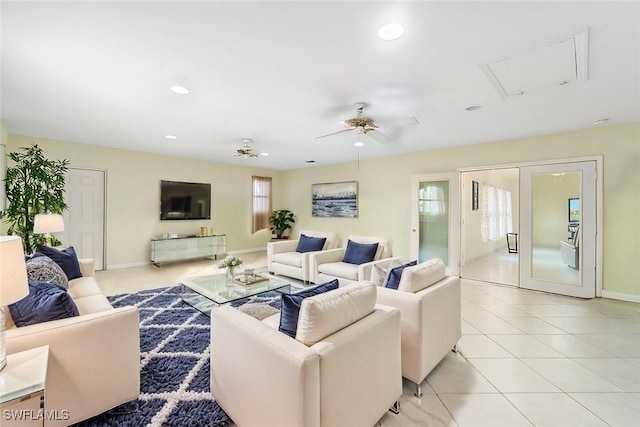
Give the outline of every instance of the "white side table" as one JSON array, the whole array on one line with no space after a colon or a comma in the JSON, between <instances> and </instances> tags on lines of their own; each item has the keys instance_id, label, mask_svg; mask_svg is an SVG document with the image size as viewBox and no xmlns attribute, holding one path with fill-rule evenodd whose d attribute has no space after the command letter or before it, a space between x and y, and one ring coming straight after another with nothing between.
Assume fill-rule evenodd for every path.
<instances>
[{"instance_id":1,"label":"white side table","mask_svg":"<svg viewBox=\"0 0 640 427\"><path fill-rule=\"evenodd\" d=\"M0 373L0 419L2 426L43 426L46 415L44 401L45 384L49 351L48 345L8 355L6 367Z\"/></svg>"}]
</instances>

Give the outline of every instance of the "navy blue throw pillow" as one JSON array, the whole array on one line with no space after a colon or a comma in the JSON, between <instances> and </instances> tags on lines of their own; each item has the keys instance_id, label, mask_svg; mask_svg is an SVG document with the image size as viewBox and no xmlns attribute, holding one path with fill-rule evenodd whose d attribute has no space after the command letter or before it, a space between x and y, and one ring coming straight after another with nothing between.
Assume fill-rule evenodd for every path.
<instances>
[{"instance_id":1,"label":"navy blue throw pillow","mask_svg":"<svg viewBox=\"0 0 640 427\"><path fill-rule=\"evenodd\" d=\"M302 253L322 250L326 241L326 238L314 237L308 236L301 234L299 238L297 247L296 252Z\"/></svg>"},{"instance_id":2,"label":"navy blue throw pillow","mask_svg":"<svg viewBox=\"0 0 640 427\"><path fill-rule=\"evenodd\" d=\"M403 270L407 267L417 265L417 261L414 261L407 263L391 269L388 274L385 282L384 287L397 290L400 282Z\"/></svg>"},{"instance_id":3,"label":"navy blue throw pillow","mask_svg":"<svg viewBox=\"0 0 640 427\"><path fill-rule=\"evenodd\" d=\"M55 248L47 246L42 246L37 249L37 252L41 253L50 258L60 266L70 280L82 277L81 271L77 255L72 245L71 246L61 251Z\"/></svg>"},{"instance_id":4,"label":"navy blue throw pillow","mask_svg":"<svg viewBox=\"0 0 640 427\"><path fill-rule=\"evenodd\" d=\"M60 319L78 316L79 314L76 304L63 287L51 283L29 280L29 294L24 298L13 304L8 305L14 323L19 327Z\"/></svg>"},{"instance_id":5,"label":"navy blue throw pillow","mask_svg":"<svg viewBox=\"0 0 640 427\"><path fill-rule=\"evenodd\" d=\"M375 257L376 252L378 248L378 243L364 244L366 243L360 243L349 240L347 246L344 257L343 258L343 262L357 265L373 261Z\"/></svg>"},{"instance_id":6,"label":"navy blue throw pillow","mask_svg":"<svg viewBox=\"0 0 640 427\"><path fill-rule=\"evenodd\" d=\"M335 278L334 280L294 294L282 294L279 330L293 338L296 336L299 313L303 299L312 296L321 294L338 288L339 281Z\"/></svg>"}]
</instances>

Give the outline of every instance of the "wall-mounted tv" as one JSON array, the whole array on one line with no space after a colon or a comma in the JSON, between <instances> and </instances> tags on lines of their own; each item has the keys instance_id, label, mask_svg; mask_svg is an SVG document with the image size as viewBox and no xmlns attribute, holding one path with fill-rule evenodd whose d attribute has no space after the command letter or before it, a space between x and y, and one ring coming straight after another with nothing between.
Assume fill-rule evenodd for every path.
<instances>
[{"instance_id":1,"label":"wall-mounted tv","mask_svg":"<svg viewBox=\"0 0 640 427\"><path fill-rule=\"evenodd\" d=\"M197 183L162 180L160 186L160 220L207 220L211 218L211 184L205 183Z\"/></svg>"}]
</instances>

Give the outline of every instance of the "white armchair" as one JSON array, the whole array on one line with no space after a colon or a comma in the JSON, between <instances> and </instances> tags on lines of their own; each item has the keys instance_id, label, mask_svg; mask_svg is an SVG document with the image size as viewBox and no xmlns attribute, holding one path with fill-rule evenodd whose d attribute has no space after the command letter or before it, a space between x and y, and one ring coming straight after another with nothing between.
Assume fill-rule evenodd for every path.
<instances>
[{"instance_id":1,"label":"white armchair","mask_svg":"<svg viewBox=\"0 0 640 427\"><path fill-rule=\"evenodd\" d=\"M342 261L347 251L347 247L334 249L312 254L309 261L311 269L310 280L316 283L324 283L336 278L340 281L340 286L353 282L358 281L370 280L372 270L374 265L378 265L385 268L394 260L400 258L391 258L391 249L389 240L381 237L356 236L350 235L347 239L354 242L364 244L378 243L378 247L372 261L360 264L354 264Z\"/></svg>"},{"instance_id":2,"label":"white armchair","mask_svg":"<svg viewBox=\"0 0 640 427\"><path fill-rule=\"evenodd\" d=\"M398 290L382 287L378 288L377 299L378 303L397 308L401 311L402 376L416 384L416 396L421 397L421 383L450 350L454 349L461 336L461 286L459 277L446 277L444 264L439 258L403 269Z\"/></svg>"},{"instance_id":3,"label":"white armchair","mask_svg":"<svg viewBox=\"0 0 640 427\"><path fill-rule=\"evenodd\" d=\"M311 281L309 263L309 255L315 252L296 252L300 239L295 240L289 240L267 243L267 264L269 273L279 274L301 280L305 283ZM300 235L319 238L327 238L322 249L327 250L335 248L338 243L338 236L335 232L312 231L307 231L301 230Z\"/></svg>"},{"instance_id":4,"label":"white armchair","mask_svg":"<svg viewBox=\"0 0 640 427\"><path fill-rule=\"evenodd\" d=\"M229 306L214 308L211 312L211 393L237 426L294 427L373 426L398 400L402 393L400 362L400 317L397 309L376 305L376 287L370 283L359 283L302 300L295 339L278 330L279 313L261 321ZM363 298L350 299L345 292L354 291Z\"/></svg>"}]
</instances>

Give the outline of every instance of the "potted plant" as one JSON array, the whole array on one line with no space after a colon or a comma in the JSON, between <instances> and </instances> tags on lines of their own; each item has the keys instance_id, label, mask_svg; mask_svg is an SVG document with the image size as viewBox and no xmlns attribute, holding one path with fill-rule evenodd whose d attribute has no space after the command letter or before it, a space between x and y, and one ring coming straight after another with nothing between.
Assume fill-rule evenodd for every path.
<instances>
[{"instance_id":1,"label":"potted plant","mask_svg":"<svg viewBox=\"0 0 640 427\"><path fill-rule=\"evenodd\" d=\"M35 215L41 213L48 213L61 214L68 206L64 199L65 183L65 178L68 168L69 160L49 160L44 157L42 149L34 143L29 147L22 147L20 152L9 153L8 156L16 165L7 168L5 181L6 195L9 204L5 211L0 212L0 217L9 225L8 234L20 236L23 240L25 253L30 254L38 246L44 243L45 235L33 233Z\"/></svg>"},{"instance_id":2,"label":"potted plant","mask_svg":"<svg viewBox=\"0 0 640 427\"><path fill-rule=\"evenodd\" d=\"M292 224L295 223L294 214L289 210L276 210L272 212L269 218L269 222L274 226L270 229L275 232L276 238L281 239L283 238L283 235L286 230L292 228Z\"/></svg>"}]
</instances>

